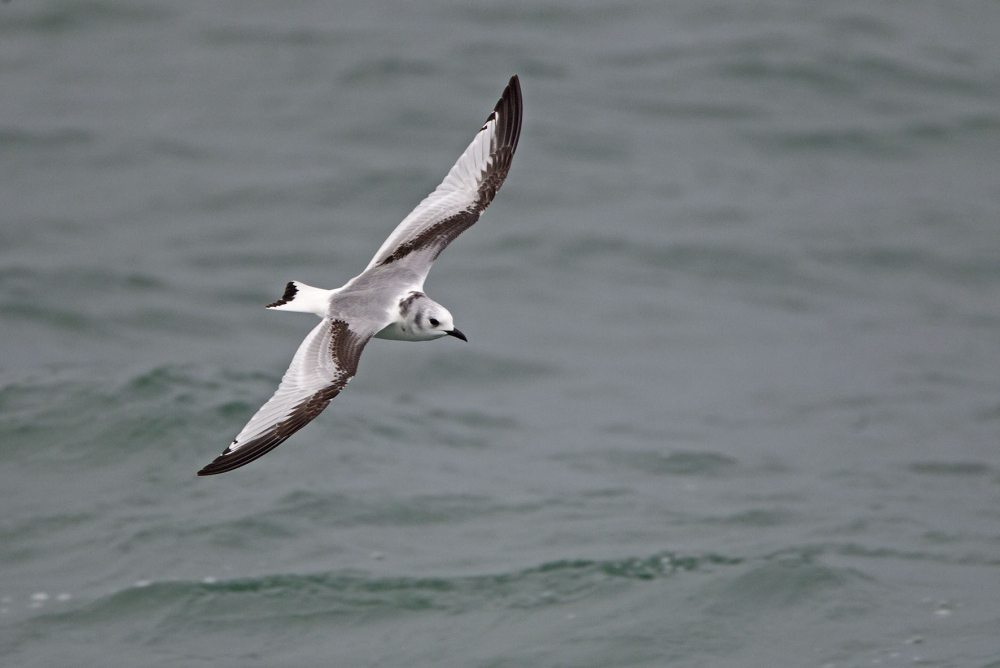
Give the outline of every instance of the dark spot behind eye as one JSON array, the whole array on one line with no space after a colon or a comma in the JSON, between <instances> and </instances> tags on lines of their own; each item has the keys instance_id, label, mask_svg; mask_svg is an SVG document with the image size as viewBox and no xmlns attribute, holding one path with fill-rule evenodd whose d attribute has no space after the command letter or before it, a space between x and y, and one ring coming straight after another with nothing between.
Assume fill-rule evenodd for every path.
<instances>
[{"instance_id":1,"label":"dark spot behind eye","mask_svg":"<svg viewBox=\"0 0 1000 668\"><path fill-rule=\"evenodd\" d=\"M436 327L440 324L438 320L430 317L429 322L432 327Z\"/></svg>"}]
</instances>

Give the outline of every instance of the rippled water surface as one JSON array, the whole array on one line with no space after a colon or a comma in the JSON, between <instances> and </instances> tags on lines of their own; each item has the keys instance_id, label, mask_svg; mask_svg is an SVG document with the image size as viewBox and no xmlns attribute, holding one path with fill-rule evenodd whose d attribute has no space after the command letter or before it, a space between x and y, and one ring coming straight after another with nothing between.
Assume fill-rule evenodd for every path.
<instances>
[{"instance_id":1,"label":"rippled water surface","mask_svg":"<svg viewBox=\"0 0 1000 668\"><path fill-rule=\"evenodd\" d=\"M0 663L12 666L905 666L1000 666L1000 7L991 2L455 2L13 2L0 7ZM436 185L482 122L512 72L521 75L526 121L509 179L484 218L441 256L426 286L471 340L419 344L372 341L355 380L317 421L259 462L220 477L195 478L270 394L314 317L264 311L291 279L334 288L359 272L396 223Z\"/></svg>"}]
</instances>

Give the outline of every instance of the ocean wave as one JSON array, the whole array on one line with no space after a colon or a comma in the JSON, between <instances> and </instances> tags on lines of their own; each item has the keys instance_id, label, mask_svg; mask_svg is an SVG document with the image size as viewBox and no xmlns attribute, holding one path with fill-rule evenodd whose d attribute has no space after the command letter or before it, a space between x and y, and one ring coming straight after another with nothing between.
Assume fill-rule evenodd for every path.
<instances>
[{"instance_id":1,"label":"ocean wave","mask_svg":"<svg viewBox=\"0 0 1000 668\"><path fill-rule=\"evenodd\" d=\"M70 331L77 334L96 335L109 332L108 314L100 306L101 300L113 294L115 303L121 303L126 298L148 298L150 294L165 293L166 286L157 276L139 271L126 272L88 267L66 267L56 270L26 265L8 267L0 272L0 307L11 320L29 321L53 330Z\"/></svg>"},{"instance_id":2,"label":"ocean wave","mask_svg":"<svg viewBox=\"0 0 1000 668\"><path fill-rule=\"evenodd\" d=\"M67 368L34 373L27 377L10 380L0 388L0 425L6 433L5 448L9 457L29 461L45 461L47 466L76 466L88 462L92 464L128 457L170 457L199 445L205 432L226 433L246 413L251 412L251 400L242 401L232 394L256 381L264 385L264 378L186 365L166 365L118 374L86 368ZM145 447L137 449L136 443L143 443Z\"/></svg>"},{"instance_id":3,"label":"ocean wave","mask_svg":"<svg viewBox=\"0 0 1000 668\"><path fill-rule=\"evenodd\" d=\"M556 605L613 590L623 584L657 580L681 573L740 565L744 559L715 554L687 555L664 552L648 556L606 560L574 559L555 561L511 573L450 577L379 576L360 572L334 572L307 574L277 574L217 581L213 579L141 582L80 605L74 610L49 614L53 621L86 625L136 617L160 616L162 623L179 622L182 616L191 616L203 623L221 622L228 625L275 616L303 617L369 613L379 610L395 612L435 610L457 613L480 607L522 609Z\"/></svg>"},{"instance_id":4,"label":"ocean wave","mask_svg":"<svg viewBox=\"0 0 1000 668\"><path fill-rule=\"evenodd\" d=\"M779 248L764 249L730 243L718 244L689 242L685 243L658 243L631 241L620 237L590 236L580 235L560 243L552 252L552 260L561 265L575 265L583 263L589 267L601 262L613 262L620 268L635 264L656 269L668 269L676 272L694 274L705 278L757 283L772 285L821 287L824 283L818 277L805 270L800 253L785 251Z\"/></svg>"},{"instance_id":5,"label":"ocean wave","mask_svg":"<svg viewBox=\"0 0 1000 668\"><path fill-rule=\"evenodd\" d=\"M78 128L64 128L45 130L31 130L19 127L9 126L0 128L0 147L9 150L24 149L33 151L54 150L63 151L69 146L86 145L94 142L97 136L94 132Z\"/></svg>"},{"instance_id":6,"label":"ocean wave","mask_svg":"<svg viewBox=\"0 0 1000 668\"><path fill-rule=\"evenodd\" d=\"M848 152L871 157L897 158L909 156L926 146L948 141L973 140L996 135L1000 129L1000 116L987 114L975 114L957 118L950 118L895 121L888 122L874 121L847 126L831 124L821 127L767 131L746 131L742 135L763 150Z\"/></svg>"},{"instance_id":7,"label":"ocean wave","mask_svg":"<svg viewBox=\"0 0 1000 668\"><path fill-rule=\"evenodd\" d=\"M607 463L634 469L652 475L678 475L716 477L730 473L738 468L738 461L730 456L713 452L669 451L652 450L640 451L612 450L606 454Z\"/></svg>"},{"instance_id":8,"label":"ocean wave","mask_svg":"<svg viewBox=\"0 0 1000 668\"><path fill-rule=\"evenodd\" d=\"M845 267L857 272L905 275L916 277L931 277L965 285L988 285L1000 281L1000 267L993 252L968 252L964 257L929 249L905 248L870 245L865 247L820 252L811 254L823 263Z\"/></svg>"},{"instance_id":9,"label":"ocean wave","mask_svg":"<svg viewBox=\"0 0 1000 668\"><path fill-rule=\"evenodd\" d=\"M173 12L148 3L142 4L89 0L85 2L53 3L41 5L23 4L32 10L16 12L12 9L4 8L4 20L0 24L0 34L9 34L22 33L27 31L48 34L60 33L85 27L102 26L119 27L148 22L158 22L173 16Z\"/></svg>"}]
</instances>

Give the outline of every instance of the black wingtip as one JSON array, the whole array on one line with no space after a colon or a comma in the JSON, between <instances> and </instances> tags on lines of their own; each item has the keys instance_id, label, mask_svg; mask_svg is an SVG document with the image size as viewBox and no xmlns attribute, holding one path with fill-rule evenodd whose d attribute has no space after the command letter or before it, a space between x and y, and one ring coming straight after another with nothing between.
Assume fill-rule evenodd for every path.
<instances>
[{"instance_id":1,"label":"black wingtip","mask_svg":"<svg viewBox=\"0 0 1000 668\"><path fill-rule=\"evenodd\" d=\"M272 432L259 439L246 443L239 451L234 451L229 448L198 472L197 476L206 476L215 475L231 471L241 467L259 458L285 441L293 433L306 422L299 424L287 434L279 435Z\"/></svg>"},{"instance_id":2,"label":"black wingtip","mask_svg":"<svg viewBox=\"0 0 1000 668\"><path fill-rule=\"evenodd\" d=\"M518 144L523 113L523 107L521 89L518 74L513 74L496 105L493 113L497 116L500 127L500 135L501 145L510 148L510 158L515 153Z\"/></svg>"},{"instance_id":3,"label":"black wingtip","mask_svg":"<svg viewBox=\"0 0 1000 668\"><path fill-rule=\"evenodd\" d=\"M518 74L513 74L510 79L495 107L494 112L498 113L507 105L512 101L518 110L521 106L521 92Z\"/></svg>"},{"instance_id":4,"label":"black wingtip","mask_svg":"<svg viewBox=\"0 0 1000 668\"><path fill-rule=\"evenodd\" d=\"M227 447L221 455L216 458L210 463L197 472L197 476L204 476L215 475L229 471L239 467L253 460L253 458L241 460L235 457L230 456L232 452L231 447L237 443L234 441L231 446Z\"/></svg>"},{"instance_id":5,"label":"black wingtip","mask_svg":"<svg viewBox=\"0 0 1000 668\"><path fill-rule=\"evenodd\" d=\"M233 469L228 464L230 463L225 461L225 456L223 455L218 457L210 463L197 472L197 476L201 477L205 476L216 475Z\"/></svg>"},{"instance_id":6,"label":"black wingtip","mask_svg":"<svg viewBox=\"0 0 1000 668\"><path fill-rule=\"evenodd\" d=\"M256 458L256 457L245 459L239 459L231 457L220 456L197 472L197 476L201 477L215 475L231 471L244 465Z\"/></svg>"},{"instance_id":7,"label":"black wingtip","mask_svg":"<svg viewBox=\"0 0 1000 668\"><path fill-rule=\"evenodd\" d=\"M287 284L282 298L277 301L267 305L267 308L272 308L284 305L293 300L298 291L294 281L287 282Z\"/></svg>"}]
</instances>

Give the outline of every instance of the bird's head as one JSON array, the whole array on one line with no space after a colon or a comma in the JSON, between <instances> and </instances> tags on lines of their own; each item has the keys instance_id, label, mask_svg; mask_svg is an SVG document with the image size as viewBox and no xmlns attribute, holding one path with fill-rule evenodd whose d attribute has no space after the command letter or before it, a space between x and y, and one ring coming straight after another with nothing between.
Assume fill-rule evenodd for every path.
<instances>
[{"instance_id":1,"label":"bird's head","mask_svg":"<svg viewBox=\"0 0 1000 668\"><path fill-rule=\"evenodd\" d=\"M465 335L459 330L455 328L452 314L443 306L421 294L410 302L404 315L412 335L420 340L432 340L446 336L453 336L467 342Z\"/></svg>"}]
</instances>

